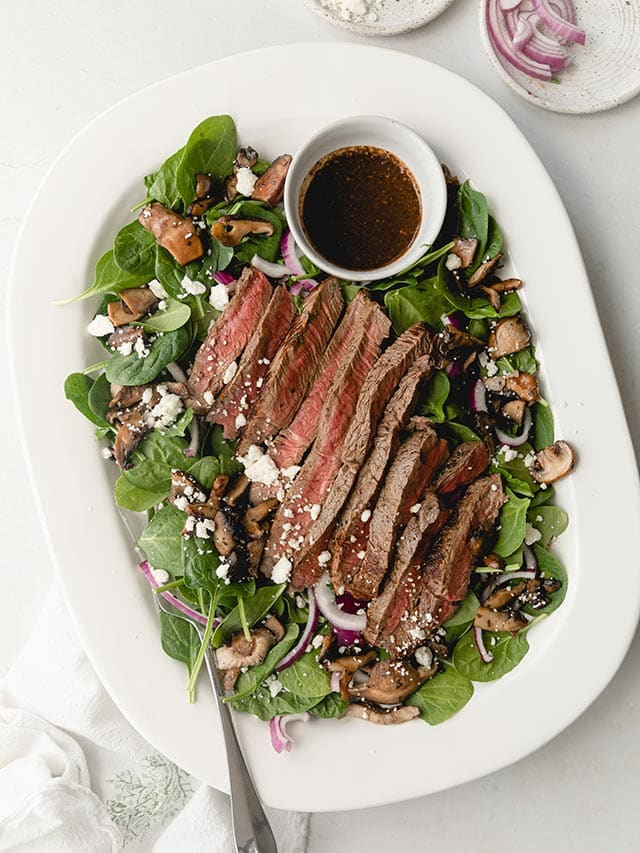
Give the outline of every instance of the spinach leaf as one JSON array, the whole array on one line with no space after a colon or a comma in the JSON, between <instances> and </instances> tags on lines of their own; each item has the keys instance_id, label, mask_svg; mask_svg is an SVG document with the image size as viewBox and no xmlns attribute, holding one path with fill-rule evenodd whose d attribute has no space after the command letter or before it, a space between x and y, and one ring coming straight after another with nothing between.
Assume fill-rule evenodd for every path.
<instances>
[{"instance_id":1,"label":"spinach leaf","mask_svg":"<svg viewBox=\"0 0 640 853\"><path fill-rule=\"evenodd\" d=\"M180 204L181 199L177 184L177 173L185 150L184 146L164 161L164 162L156 173L145 178L145 184L147 188L149 198L157 201L169 208L177 208Z\"/></svg>"},{"instance_id":2,"label":"spinach leaf","mask_svg":"<svg viewBox=\"0 0 640 853\"><path fill-rule=\"evenodd\" d=\"M470 428L463 424L451 421L448 421L441 426L444 432L457 443L461 443L471 441L481 441L481 438Z\"/></svg>"},{"instance_id":3,"label":"spinach leaf","mask_svg":"<svg viewBox=\"0 0 640 853\"><path fill-rule=\"evenodd\" d=\"M244 601L244 609L247 622L250 627L254 625L264 617L274 605L286 588L286 583L276 585L270 584L257 590L254 595ZM242 622L238 605L236 605L224 619L214 632L212 639L214 647L219 647L232 634L242 628Z\"/></svg>"},{"instance_id":4,"label":"spinach leaf","mask_svg":"<svg viewBox=\"0 0 640 853\"><path fill-rule=\"evenodd\" d=\"M156 246L155 237L136 220L121 228L116 236L114 244L113 257L116 264L120 269L128 273L143 275L147 276L147 281L154 277Z\"/></svg>"},{"instance_id":5,"label":"spinach leaf","mask_svg":"<svg viewBox=\"0 0 640 853\"><path fill-rule=\"evenodd\" d=\"M529 648L525 632L521 632L514 637L509 634L501 633L490 634L489 639L486 643L487 649L493 654L494 658L492 662L487 664L483 663L475 646L472 631L462 637L456 645L453 655L453 664L458 672L472 681L483 682L497 680L515 668L525 656Z\"/></svg>"},{"instance_id":6,"label":"spinach leaf","mask_svg":"<svg viewBox=\"0 0 640 853\"><path fill-rule=\"evenodd\" d=\"M191 344L192 334L189 324L155 338L150 347L149 355L144 358L139 358L135 352L127 356L117 353L109 360L106 369L106 376L109 382L121 385L140 385L152 382L169 363L177 360L184 354Z\"/></svg>"},{"instance_id":7,"label":"spinach leaf","mask_svg":"<svg viewBox=\"0 0 640 853\"><path fill-rule=\"evenodd\" d=\"M446 634L445 639L448 644L454 642L470 628L480 604L479 600L472 591L468 591L467 595L454 615L448 620L442 626Z\"/></svg>"},{"instance_id":8,"label":"spinach leaf","mask_svg":"<svg viewBox=\"0 0 640 853\"><path fill-rule=\"evenodd\" d=\"M72 373L66 379L64 385L64 390L66 399L73 403L80 413L98 427L107 427L109 426L104 418L96 414L92 409L89 402L89 395L94 383L89 377L81 373Z\"/></svg>"},{"instance_id":9,"label":"spinach leaf","mask_svg":"<svg viewBox=\"0 0 640 853\"><path fill-rule=\"evenodd\" d=\"M533 413L534 433L533 444L536 451L544 449L554 443L554 419L550 407L537 402L533 407Z\"/></svg>"},{"instance_id":10,"label":"spinach leaf","mask_svg":"<svg viewBox=\"0 0 640 853\"><path fill-rule=\"evenodd\" d=\"M275 669L277 665L294 645L299 633L298 626L290 623L287 627L284 637L270 650L262 664L251 667L245 672L240 675L236 684L234 695L225 700L233 704L237 701L245 698L253 693Z\"/></svg>"},{"instance_id":11,"label":"spinach leaf","mask_svg":"<svg viewBox=\"0 0 640 853\"><path fill-rule=\"evenodd\" d=\"M501 509L499 520L499 535L493 551L500 556L508 557L522 545L526 532L526 518L530 500L524 497L519 498L507 487L508 502Z\"/></svg>"},{"instance_id":12,"label":"spinach leaf","mask_svg":"<svg viewBox=\"0 0 640 853\"><path fill-rule=\"evenodd\" d=\"M489 222L487 243L484 254L482 258L483 261L490 260L500 253L503 247L503 236L499 227L495 219L489 214Z\"/></svg>"},{"instance_id":13,"label":"spinach leaf","mask_svg":"<svg viewBox=\"0 0 640 853\"><path fill-rule=\"evenodd\" d=\"M164 569L173 575L181 564L182 531L184 524L184 514L172 506L165 506L156 512L142 533L138 543L146 555L148 561L155 569Z\"/></svg>"},{"instance_id":14,"label":"spinach leaf","mask_svg":"<svg viewBox=\"0 0 640 853\"><path fill-rule=\"evenodd\" d=\"M147 332L170 332L176 330L184 325L189 321L191 314L191 307L185 302L170 298L167 302L165 310L155 312L155 313L139 323Z\"/></svg>"},{"instance_id":15,"label":"spinach leaf","mask_svg":"<svg viewBox=\"0 0 640 853\"><path fill-rule=\"evenodd\" d=\"M169 469L174 468L182 470L189 460L184 456L184 451L187 447L187 441L177 436L172 436L154 429L141 443L139 450L148 460L165 464Z\"/></svg>"},{"instance_id":16,"label":"spinach leaf","mask_svg":"<svg viewBox=\"0 0 640 853\"><path fill-rule=\"evenodd\" d=\"M232 707L239 711L252 714L264 721L270 721L274 716L305 712L309 710L318 704L325 697L298 697L291 693L282 691L272 698L267 688L258 687L254 693L242 699L231 702Z\"/></svg>"},{"instance_id":17,"label":"spinach leaf","mask_svg":"<svg viewBox=\"0 0 640 853\"><path fill-rule=\"evenodd\" d=\"M285 689L299 697L320 697L331 693L330 678L326 671L318 662L318 650L313 650L304 654L293 664L285 669L279 674L279 678Z\"/></svg>"},{"instance_id":18,"label":"spinach leaf","mask_svg":"<svg viewBox=\"0 0 640 853\"><path fill-rule=\"evenodd\" d=\"M546 578L554 578L561 581L562 585L558 591L549 595L550 603L544 608L533 611L531 608L529 612L537 614L545 613L549 614L558 608L563 602L566 596L568 585L568 578L565 570L561 563L546 549L538 544L534 544L533 550L536 557L541 575Z\"/></svg>"},{"instance_id":19,"label":"spinach leaf","mask_svg":"<svg viewBox=\"0 0 640 853\"><path fill-rule=\"evenodd\" d=\"M211 281L213 273L222 270L226 269L233 258L234 254L233 248L225 246L214 238L211 238L211 252L202 263L200 269L198 276L198 281Z\"/></svg>"},{"instance_id":20,"label":"spinach leaf","mask_svg":"<svg viewBox=\"0 0 640 853\"><path fill-rule=\"evenodd\" d=\"M471 698L474 691L471 681L451 666L447 666L444 670L429 680L415 693L407 699L406 704L420 708L420 718L431 725L436 725L448 719L464 707Z\"/></svg>"},{"instance_id":21,"label":"spinach leaf","mask_svg":"<svg viewBox=\"0 0 640 853\"><path fill-rule=\"evenodd\" d=\"M186 584L190 589L205 589L212 592L220 585L220 580L216 577L215 571L219 564L219 557L211 539L205 539L192 535L188 537L180 537L182 569Z\"/></svg>"},{"instance_id":22,"label":"spinach leaf","mask_svg":"<svg viewBox=\"0 0 640 853\"><path fill-rule=\"evenodd\" d=\"M197 271L200 267L195 262L184 267L178 264L170 253L161 246L157 246L156 250L155 269L155 276L169 295L174 298L183 293L182 283L183 277L187 276L192 280L197 279Z\"/></svg>"},{"instance_id":23,"label":"spinach leaf","mask_svg":"<svg viewBox=\"0 0 640 853\"><path fill-rule=\"evenodd\" d=\"M112 396L109 382L104 374L100 374L90 388L88 395L88 403L89 407L95 416L101 419L104 425Z\"/></svg>"},{"instance_id":24,"label":"spinach leaf","mask_svg":"<svg viewBox=\"0 0 640 853\"><path fill-rule=\"evenodd\" d=\"M114 484L114 497L117 505L125 509L136 512L146 511L166 498L171 488L171 470L165 464L143 459L132 468L128 470L124 470Z\"/></svg>"},{"instance_id":25,"label":"spinach leaf","mask_svg":"<svg viewBox=\"0 0 640 853\"><path fill-rule=\"evenodd\" d=\"M235 203L231 206L209 212L207 221L212 222L223 215L229 215L229 211L233 209L233 214L240 217L265 220L274 226L274 233L270 236L253 235L243 239L235 248L234 261L242 265L250 263L255 253L269 262L274 262L278 256L283 227L283 221L277 209L266 208L261 202L247 200Z\"/></svg>"},{"instance_id":26,"label":"spinach leaf","mask_svg":"<svg viewBox=\"0 0 640 853\"><path fill-rule=\"evenodd\" d=\"M186 206L195 198L195 174L206 173L219 181L232 172L234 158L237 152L237 138L235 124L230 115L211 116L201 122L192 132L186 144L175 175L176 185L179 195Z\"/></svg>"},{"instance_id":27,"label":"spinach leaf","mask_svg":"<svg viewBox=\"0 0 640 853\"><path fill-rule=\"evenodd\" d=\"M429 266L441 258L449 254L454 245L452 241L435 250L429 251L410 267L405 270L394 277L375 282L368 286L368 289L372 291L386 291L401 284L410 283L415 283L418 275L423 272Z\"/></svg>"},{"instance_id":28,"label":"spinach leaf","mask_svg":"<svg viewBox=\"0 0 640 853\"><path fill-rule=\"evenodd\" d=\"M531 501L530 505L530 509L547 504L553 499L555 493L553 487L554 486L548 486L546 490L542 490L538 491Z\"/></svg>"},{"instance_id":29,"label":"spinach leaf","mask_svg":"<svg viewBox=\"0 0 640 853\"><path fill-rule=\"evenodd\" d=\"M428 383L422 405L422 414L430 418L437 423L442 423L447 419L444 408L450 393L450 383L445 371L437 371Z\"/></svg>"},{"instance_id":30,"label":"spinach leaf","mask_svg":"<svg viewBox=\"0 0 640 853\"><path fill-rule=\"evenodd\" d=\"M487 200L482 193L472 188L468 179L460 187L458 193L458 206L459 214L458 229L460 236L466 239L473 238L478 240L478 248L474 257L474 261L468 270L469 274L477 268L484 257L488 239L489 229L489 214Z\"/></svg>"},{"instance_id":31,"label":"spinach leaf","mask_svg":"<svg viewBox=\"0 0 640 853\"><path fill-rule=\"evenodd\" d=\"M160 627L162 647L166 654L173 658L186 664L190 675L200 644L200 640L194 627L186 621L160 610Z\"/></svg>"},{"instance_id":32,"label":"spinach leaf","mask_svg":"<svg viewBox=\"0 0 640 853\"><path fill-rule=\"evenodd\" d=\"M341 717L346 711L349 704L340 698L340 695L336 693L331 693L326 696L317 704L312 707L310 711L313 715L323 719L335 719Z\"/></svg>"},{"instance_id":33,"label":"spinach leaf","mask_svg":"<svg viewBox=\"0 0 640 853\"><path fill-rule=\"evenodd\" d=\"M531 498L535 494L539 487L532 478L529 468L525 465L524 460L520 458L520 455L525 456L531 452L530 445L525 444L518 448L520 454L513 459L507 461L502 453L495 454L492 464L492 471L496 471L502 475L506 483L515 493Z\"/></svg>"},{"instance_id":34,"label":"spinach leaf","mask_svg":"<svg viewBox=\"0 0 640 853\"><path fill-rule=\"evenodd\" d=\"M83 300L90 297L107 293L116 294L125 289L138 287L147 283L152 277L145 273L130 272L120 269L115 261L113 250L109 250L99 259L96 266L94 281L88 289L76 296L56 302L57 305L64 305Z\"/></svg>"},{"instance_id":35,"label":"spinach leaf","mask_svg":"<svg viewBox=\"0 0 640 853\"><path fill-rule=\"evenodd\" d=\"M499 370L499 374L504 375L518 371L533 374L535 375L538 369L538 364L535 355L534 347L530 346L522 350L509 356L504 356L497 360L496 364Z\"/></svg>"},{"instance_id":36,"label":"spinach leaf","mask_svg":"<svg viewBox=\"0 0 640 853\"><path fill-rule=\"evenodd\" d=\"M538 543L542 548L547 548L553 539L561 535L567 528L569 521L568 514L562 508L555 506L540 506L529 512L529 521L542 535Z\"/></svg>"},{"instance_id":37,"label":"spinach leaf","mask_svg":"<svg viewBox=\"0 0 640 853\"><path fill-rule=\"evenodd\" d=\"M236 460L234 455L235 449L235 444L224 439L221 425L215 425L209 434L207 440L213 455L218 459L220 466L220 473L232 476L242 471L242 464Z\"/></svg>"},{"instance_id":38,"label":"spinach leaf","mask_svg":"<svg viewBox=\"0 0 640 853\"><path fill-rule=\"evenodd\" d=\"M399 335L411 326L418 322L424 322L432 328L441 328L440 318L451 311L451 304L446 293L446 288L438 275L423 281L419 285L411 285L387 292L384 299L385 306L391 319L394 331Z\"/></svg>"},{"instance_id":39,"label":"spinach leaf","mask_svg":"<svg viewBox=\"0 0 640 853\"><path fill-rule=\"evenodd\" d=\"M467 318L477 320L502 318L514 316L523 309L517 292L511 292L504 295L500 308L497 312L485 297L469 297L449 290L449 300L453 306L464 313Z\"/></svg>"}]
</instances>

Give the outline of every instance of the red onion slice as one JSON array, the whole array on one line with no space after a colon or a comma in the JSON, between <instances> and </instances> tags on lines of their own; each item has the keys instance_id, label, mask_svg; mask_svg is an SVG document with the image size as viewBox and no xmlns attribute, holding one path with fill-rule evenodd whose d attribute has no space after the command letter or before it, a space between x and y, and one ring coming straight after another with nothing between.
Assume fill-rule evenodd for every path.
<instances>
[{"instance_id":1,"label":"red onion slice","mask_svg":"<svg viewBox=\"0 0 640 853\"><path fill-rule=\"evenodd\" d=\"M503 573L496 576L493 589L506 584L514 580L523 579L531 580L536 578L536 571L532 569L526 569Z\"/></svg>"},{"instance_id":2,"label":"red onion slice","mask_svg":"<svg viewBox=\"0 0 640 853\"><path fill-rule=\"evenodd\" d=\"M537 573L538 567L538 563L535 554L530 546L524 543L523 548L524 566L526 570L532 570Z\"/></svg>"},{"instance_id":3,"label":"red onion slice","mask_svg":"<svg viewBox=\"0 0 640 853\"><path fill-rule=\"evenodd\" d=\"M548 65L541 64L519 52L513 46L510 34L508 30L504 14L499 5L499 0L488 0L486 8L486 17L487 27L490 39L497 52L515 68L525 74L534 78L548 81L552 79L552 72Z\"/></svg>"},{"instance_id":4,"label":"red onion slice","mask_svg":"<svg viewBox=\"0 0 640 853\"><path fill-rule=\"evenodd\" d=\"M561 38L574 43L585 45L586 37L585 31L581 29L569 20L562 17L552 8L548 0L532 0L534 7L543 23L547 25L553 32Z\"/></svg>"},{"instance_id":5,"label":"red onion slice","mask_svg":"<svg viewBox=\"0 0 640 853\"><path fill-rule=\"evenodd\" d=\"M440 319L440 321L443 327L448 325L452 326L458 330L463 330L463 323L459 317L455 313L449 315L443 314Z\"/></svg>"},{"instance_id":6,"label":"red onion slice","mask_svg":"<svg viewBox=\"0 0 640 853\"><path fill-rule=\"evenodd\" d=\"M171 362L166 365L167 370L175 381L182 383L187 383L187 377L184 371L177 362Z\"/></svg>"},{"instance_id":7,"label":"red onion slice","mask_svg":"<svg viewBox=\"0 0 640 853\"><path fill-rule=\"evenodd\" d=\"M485 648L482 629L475 626L473 628L473 638L480 657L483 663L488 664L492 662L494 658L493 654Z\"/></svg>"},{"instance_id":8,"label":"red onion slice","mask_svg":"<svg viewBox=\"0 0 640 853\"><path fill-rule=\"evenodd\" d=\"M289 723L297 721L306 722L311 718L308 712L303 713L277 716L271 719L269 724L272 746L279 755L284 751L290 751L293 745L293 741L287 732L286 728Z\"/></svg>"},{"instance_id":9,"label":"red onion slice","mask_svg":"<svg viewBox=\"0 0 640 853\"><path fill-rule=\"evenodd\" d=\"M213 280L218 284L222 284L228 286L235 282L234 277L229 273L225 271L217 271L212 274Z\"/></svg>"},{"instance_id":10,"label":"red onion slice","mask_svg":"<svg viewBox=\"0 0 640 853\"><path fill-rule=\"evenodd\" d=\"M303 292L310 292L319 284L313 279L304 278L306 279L301 279L293 283L290 288L290 293L295 296L299 295Z\"/></svg>"},{"instance_id":11,"label":"red onion slice","mask_svg":"<svg viewBox=\"0 0 640 853\"><path fill-rule=\"evenodd\" d=\"M270 262L255 254L251 261L251 265L271 278L280 279L291 274L287 266Z\"/></svg>"},{"instance_id":12,"label":"red onion slice","mask_svg":"<svg viewBox=\"0 0 640 853\"><path fill-rule=\"evenodd\" d=\"M190 430L190 444L184 451L184 455L189 458L194 458L200 450L200 431L198 418L194 415L189 428Z\"/></svg>"},{"instance_id":13,"label":"red onion slice","mask_svg":"<svg viewBox=\"0 0 640 853\"><path fill-rule=\"evenodd\" d=\"M527 442L532 425L532 417L528 406L525 411L521 433L516 436L512 436L500 429L496 427L495 432L498 439L501 443L510 447L518 447Z\"/></svg>"},{"instance_id":14,"label":"red onion slice","mask_svg":"<svg viewBox=\"0 0 640 853\"><path fill-rule=\"evenodd\" d=\"M186 615L203 625L207 625L207 618L184 603L168 591L163 591L160 595L177 609ZM151 568L146 560L139 564L139 568L147 578L153 588L155 589L160 586L153 576ZM214 629L220 622L220 620L214 620Z\"/></svg>"},{"instance_id":15,"label":"red onion slice","mask_svg":"<svg viewBox=\"0 0 640 853\"><path fill-rule=\"evenodd\" d=\"M292 275L297 276L304 276L306 272L299 259L296 251L296 247L293 235L288 228L281 239L280 248L285 263Z\"/></svg>"},{"instance_id":16,"label":"red onion slice","mask_svg":"<svg viewBox=\"0 0 640 853\"><path fill-rule=\"evenodd\" d=\"M448 378L452 380L459 376L462 370L462 364L458 361L453 361L445 367L445 372Z\"/></svg>"},{"instance_id":17,"label":"red onion slice","mask_svg":"<svg viewBox=\"0 0 640 853\"><path fill-rule=\"evenodd\" d=\"M471 388L470 395L470 404L471 410L475 413L488 411L486 395L486 388L482 379L477 379Z\"/></svg>"},{"instance_id":18,"label":"red onion slice","mask_svg":"<svg viewBox=\"0 0 640 853\"><path fill-rule=\"evenodd\" d=\"M336 693L340 693L340 682L341 676L339 672L336 671L331 673L330 683L331 691Z\"/></svg>"},{"instance_id":19,"label":"red onion slice","mask_svg":"<svg viewBox=\"0 0 640 853\"><path fill-rule=\"evenodd\" d=\"M522 0L500 0L500 5L503 11L510 11L515 9L521 5Z\"/></svg>"},{"instance_id":20,"label":"red onion slice","mask_svg":"<svg viewBox=\"0 0 640 853\"><path fill-rule=\"evenodd\" d=\"M287 668L300 658L305 651L313 635L317 625L318 619L318 610L316 600L311 590L308 591L309 603L309 613L307 621L298 642L285 656L276 667L276 671L279 672Z\"/></svg>"},{"instance_id":21,"label":"red onion slice","mask_svg":"<svg viewBox=\"0 0 640 853\"><path fill-rule=\"evenodd\" d=\"M335 628L360 632L365 629L367 620L365 614L360 615L346 613L341 609L337 605L334 594L329 587L329 573L325 571L318 582L313 588L319 610L322 614Z\"/></svg>"}]
</instances>

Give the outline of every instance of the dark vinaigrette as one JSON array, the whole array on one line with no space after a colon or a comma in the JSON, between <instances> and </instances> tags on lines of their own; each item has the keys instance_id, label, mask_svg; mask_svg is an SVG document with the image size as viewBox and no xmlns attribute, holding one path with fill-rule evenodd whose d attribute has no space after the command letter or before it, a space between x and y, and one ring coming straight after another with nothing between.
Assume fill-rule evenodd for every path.
<instances>
[{"instance_id":1,"label":"dark vinaigrette","mask_svg":"<svg viewBox=\"0 0 640 853\"><path fill-rule=\"evenodd\" d=\"M413 242L421 224L421 200L413 176L407 166L388 150L367 146L354 146L335 150L317 162L307 177L301 194L300 215L305 232L312 245L328 261L349 270L369 270L384 266L401 256Z\"/></svg>"}]
</instances>

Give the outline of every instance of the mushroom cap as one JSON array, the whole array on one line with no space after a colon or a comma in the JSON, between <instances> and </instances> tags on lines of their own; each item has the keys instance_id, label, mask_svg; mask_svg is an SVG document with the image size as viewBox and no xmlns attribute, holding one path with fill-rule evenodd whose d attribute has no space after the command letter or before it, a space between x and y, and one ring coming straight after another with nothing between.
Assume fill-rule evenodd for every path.
<instances>
[{"instance_id":1,"label":"mushroom cap","mask_svg":"<svg viewBox=\"0 0 640 853\"><path fill-rule=\"evenodd\" d=\"M403 706L389 710L381 710L364 703L351 703L343 715L362 719L371 723L384 725L395 724L406 722L419 716L419 708L414 706Z\"/></svg>"},{"instance_id":2,"label":"mushroom cap","mask_svg":"<svg viewBox=\"0 0 640 853\"><path fill-rule=\"evenodd\" d=\"M531 334L519 317L515 316L503 319L498 322L490 334L488 342L489 354L494 360L520 351L530 344Z\"/></svg>"},{"instance_id":3,"label":"mushroom cap","mask_svg":"<svg viewBox=\"0 0 640 853\"><path fill-rule=\"evenodd\" d=\"M539 451L536 455L536 461L531 470L532 477L539 483L550 484L567 475L575 465L575 455L570 445L564 441L558 441L553 444Z\"/></svg>"}]
</instances>

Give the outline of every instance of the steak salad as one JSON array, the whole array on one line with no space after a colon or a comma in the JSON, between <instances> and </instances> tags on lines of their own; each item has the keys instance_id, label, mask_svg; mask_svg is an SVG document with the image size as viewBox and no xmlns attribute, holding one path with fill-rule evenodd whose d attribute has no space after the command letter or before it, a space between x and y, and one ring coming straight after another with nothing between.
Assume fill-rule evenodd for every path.
<instances>
[{"instance_id":1,"label":"steak salad","mask_svg":"<svg viewBox=\"0 0 640 853\"><path fill-rule=\"evenodd\" d=\"M555 440L552 413L539 388L535 348L519 302L520 279L503 276L503 237L482 193L446 172L449 205L440 236L417 263L394 278L358 285L328 277L297 251L280 206L290 156L264 162L252 147L239 148L233 119L218 115L202 121L181 149L144 180L146 195L135 220L118 231L112 249L98 260L94 283L78 299L97 296L99 304L87 331L103 344L105 359L66 379L65 394L94 425L106 459L118 470L113 496L121 509L149 515L138 545L147 557L139 566L156 594L205 627L202 642L189 622L160 611L161 642L165 653L187 665L191 700L207 644L214 648L229 704L270 723L272 743L279 752L292 747L285 725L295 719L353 717L391 725L419 717L432 725L448 719L471 700L474 682L494 681L512 670L529 650L529 629L563 602L568 579L551 546L568 524L567 514L553 503L553 483L571 470L575 456L567 442Z\"/></svg>"}]
</instances>

